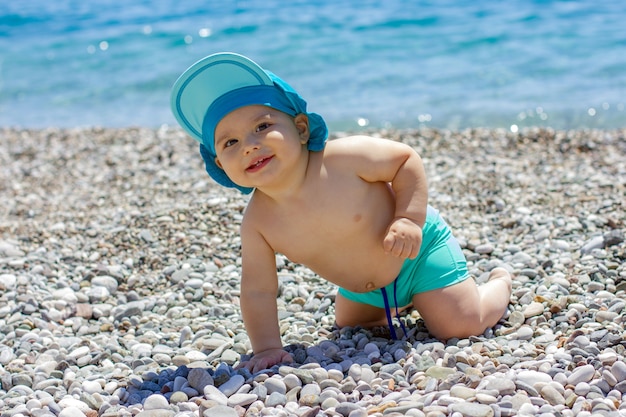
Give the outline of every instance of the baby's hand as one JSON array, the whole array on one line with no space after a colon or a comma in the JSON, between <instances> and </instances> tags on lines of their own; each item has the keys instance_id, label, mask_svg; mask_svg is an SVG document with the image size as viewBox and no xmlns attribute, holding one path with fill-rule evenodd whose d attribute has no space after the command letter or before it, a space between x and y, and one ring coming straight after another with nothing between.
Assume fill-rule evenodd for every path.
<instances>
[{"instance_id":1,"label":"baby's hand","mask_svg":"<svg viewBox=\"0 0 626 417\"><path fill-rule=\"evenodd\" d=\"M404 258L414 258L418 255L422 241L422 229L417 223L407 218L398 217L393 220L388 229L383 242L383 247L386 252L394 256Z\"/></svg>"},{"instance_id":2,"label":"baby's hand","mask_svg":"<svg viewBox=\"0 0 626 417\"><path fill-rule=\"evenodd\" d=\"M244 368L248 369L250 372L254 373L280 363L289 363L293 362L292 356L287 352L281 348L279 349L270 349L254 355L249 361L240 363L237 367L237 369Z\"/></svg>"}]
</instances>

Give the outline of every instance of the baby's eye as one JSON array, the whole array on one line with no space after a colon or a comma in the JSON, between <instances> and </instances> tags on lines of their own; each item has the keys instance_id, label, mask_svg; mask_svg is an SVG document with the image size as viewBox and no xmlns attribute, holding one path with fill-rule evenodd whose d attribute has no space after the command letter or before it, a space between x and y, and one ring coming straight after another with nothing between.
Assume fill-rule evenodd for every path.
<instances>
[{"instance_id":1,"label":"baby's eye","mask_svg":"<svg viewBox=\"0 0 626 417\"><path fill-rule=\"evenodd\" d=\"M229 139L224 142L224 147L226 148L235 145L237 143L237 139Z\"/></svg>"},{"instance_id":2,"label":"baby's eye","mask_svg":"<svg viewBox=\"0 0 626 417\"><path fill-rule=\"evenodd\" d=\"M270 126L269 123L265 123L265 122L258 125L256 130L257 132L262 131L266 129Z\"/></svg>"}]
</instances>

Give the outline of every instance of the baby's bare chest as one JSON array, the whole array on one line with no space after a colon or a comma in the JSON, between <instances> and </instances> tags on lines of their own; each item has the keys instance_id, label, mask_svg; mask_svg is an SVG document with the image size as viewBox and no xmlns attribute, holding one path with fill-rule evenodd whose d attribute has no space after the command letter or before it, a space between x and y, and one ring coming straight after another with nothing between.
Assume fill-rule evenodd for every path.
<instances>
[{"instance_id":1,"label":"baby's bare chest","mask_svg":"<svg viewBox=\"0 0 626 417\"><path fill-rule=\"evenodd\" d=\"M305 264L332 263L334 259L367 256L380 247L386 230L394 214L395 207L393 199L386 184L369 184L361 190L349 192L320 193L300 206L278 211L264 227L263 235L270 245L275 251L283 254L293 261Z\"/></svg>"}]
</instances>

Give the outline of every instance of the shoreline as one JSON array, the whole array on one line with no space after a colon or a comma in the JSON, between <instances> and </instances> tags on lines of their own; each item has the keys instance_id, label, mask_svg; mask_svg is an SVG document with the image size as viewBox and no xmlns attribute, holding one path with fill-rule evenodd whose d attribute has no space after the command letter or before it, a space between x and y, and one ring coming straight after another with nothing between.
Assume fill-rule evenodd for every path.
<instances>
[{"instance_id":1,"label":"shoreline","mask_svg":"<svg viewBox=\"0 0 626 417\"><path fill-rule=\"evenodd\" d=\"M471 273L479 284L494 267L505 266L514 273L513 297L506 316L483 336L443 343L430 338L414 310L406 316L410 337L399 343L361 329L332 330L334 287L302 267L277 256L280 277L279 312L284 345L289 345L298 363L251 377L231 369L250 348L238 311L238 226L247 197L215 185L205 172L195 141L176 128L93 128L0 129L0 353L0 415L75 416L214 416L257 415L313 416L538 415L542 413L626 415L626 242L626 129L557 130L531 127L515 133L501 129L476 128L457 131L430 129L377 130L363 133L407 142L422 155L429 179L430 203L440 211L463 246Z\"/></svg>"}]
</instances>

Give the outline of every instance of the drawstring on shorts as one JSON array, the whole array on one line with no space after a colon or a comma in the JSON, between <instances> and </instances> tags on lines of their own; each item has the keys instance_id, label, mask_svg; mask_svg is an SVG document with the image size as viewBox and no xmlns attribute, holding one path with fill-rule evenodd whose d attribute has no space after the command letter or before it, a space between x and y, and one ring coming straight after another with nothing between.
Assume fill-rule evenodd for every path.
<instances>
[{"instance_id":1,"label":"drawstring on shorts","mask_svg":"<svg viewBox=\"0 0 626 417\"><path fill-rule=\"evenodd\" d=\"M381 290L383 296L385 308L386 315L391 336L393 340L398 340L395 329L393 324L389 302L387 294L385 287L382 287ZM407 331L401 319L400 321L399 315L396 289L397 291L397 280L398 279L394 280L393 292L395 311L395 315L398 320L403 331L406 337Z\"/></svg>"}]
</instances>

